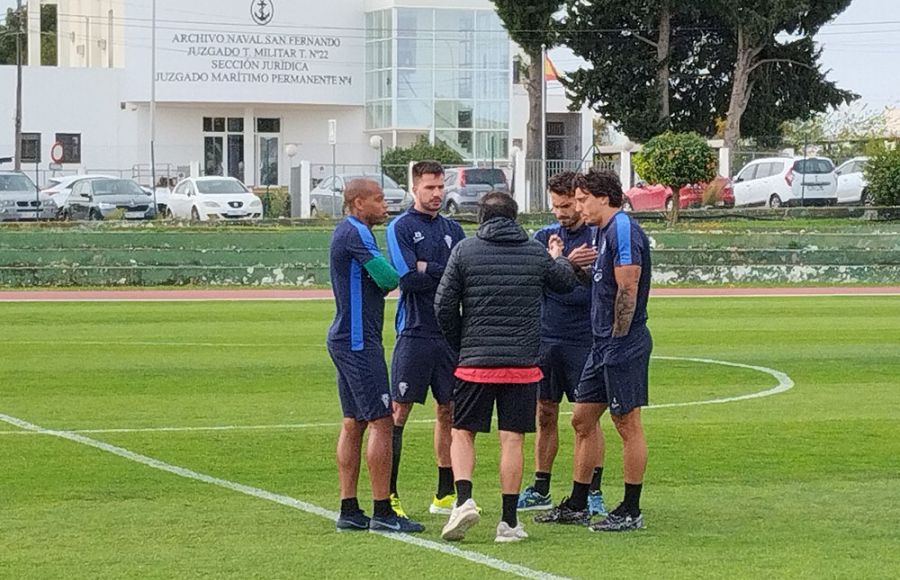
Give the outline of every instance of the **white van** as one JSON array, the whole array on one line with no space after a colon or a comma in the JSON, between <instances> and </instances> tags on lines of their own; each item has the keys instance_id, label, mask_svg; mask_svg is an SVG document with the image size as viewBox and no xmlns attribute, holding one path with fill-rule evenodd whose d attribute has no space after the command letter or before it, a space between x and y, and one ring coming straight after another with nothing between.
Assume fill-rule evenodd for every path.
<instances>
[{"instance_id":1,"label":"white van","mask_svg":"<svg viewBox=\"0 0 900 580\"><path fill-rule=\"evenodd\" d=\"M765 205L775 208L783 206L835 205L837 201L837 178L834 171L834 165L830 159L819 157L805 158L763 158L755 160L746 165L735 177L733 185L736 206Z\"/></svg>"}]
</instances>

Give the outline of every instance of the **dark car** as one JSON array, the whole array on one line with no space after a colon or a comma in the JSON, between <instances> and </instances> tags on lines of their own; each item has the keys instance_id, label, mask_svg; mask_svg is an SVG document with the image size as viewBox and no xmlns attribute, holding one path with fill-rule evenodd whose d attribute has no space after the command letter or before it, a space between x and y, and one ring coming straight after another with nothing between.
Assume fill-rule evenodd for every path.
<instances>
[{"instance_id":1,"label":"dark car","mask_svg":"<svg viewBox=\"0 0 900 580\"><path fill-rule=\"evenodd\" d=\"M99 178L80 181L74 186L63 210L64 219L86 220L119 219L140 220L152 219L156 214L153 204L153 199L136 182L126 179L117 179Z\"/></svg>"},{"instance_id":2,"label":"dark car","mask_svg":"<svg viewBox=\"0 0 900 580\"><path fill-rule=\"evenodd\" d=\"M505 174L501 169L491 168L447 168L445 172L445 190L444 209L447 213L455 214L461 211L475 211L482 197L492 191L501 191L509 194L509 185Z\"/></svg>"}]
</instances>

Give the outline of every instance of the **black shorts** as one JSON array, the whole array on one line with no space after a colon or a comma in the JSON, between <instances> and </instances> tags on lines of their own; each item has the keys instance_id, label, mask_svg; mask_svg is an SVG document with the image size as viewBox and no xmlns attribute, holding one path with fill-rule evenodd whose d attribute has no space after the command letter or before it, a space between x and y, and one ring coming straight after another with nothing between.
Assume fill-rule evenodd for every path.
<instances>
[{"instance_id":1,"label":"black shorts","mask_svg":"<svg viewBox=\"0 0 900 580\"><path fill-rule=\"evenodd\" d=\"M349 344L328 343L327 348L337 370L337 383L340 400L344 417L366 422L370 422L392 414L388 377L383 348L379 347L369 347L361 351L352 351Z\"/></svg>"},{"instance_id":2,"label":"black shorts","mask_svg":"<svg viewBox=\"0 0 900 580\"><path fill-rule=\"evenodd\" d=\"M456 367L458 357L444 338L410 337L401 336L397 340L392 358L391 373L391 391L393 400L403 403L424 403L430 386L435 401L442 405L451 402L456 379L453 375Z\"/></svg>"},{"instance_id":3,"label":"black shorts","mask_svg":"<svg viewBox=\"0 0 900 580\"><path fill-rule=\"evenodd\" d=\"M650 355L649 351L629 360L614 364L603 365L603 355L595 346L589 355L576 392L576 403L599 403L607 405L611 414L619 416L627 414L634 409L648 405L648 375Z\"/></svg>"},{"instance_id":4,"label":"black shorts","mask_svg":"<svg viewBox=\"0 0 900 580\"><path fill-rule=\"evenodd\" d=\"M490 433L494 406L496 400L499 430L518 433L535 433L535 422L537 383L521 384L496 384L474 383L458 380L454 393L454 416L453 427L477 433Z\"/></svg>"},{"instance_id":5,"label":"black shorts","mask_svg":"<svg viewBox=\"0 0 900 580\"><path fill-rule=\"evenodd\" d=\"M569 402L575 402L575 393L587 359L591 350L590 343L584 346L550 343L541 343L541 367L544 377L539 384L538 400L560 403L564 393Z\"/></svg>"}]
</instances>

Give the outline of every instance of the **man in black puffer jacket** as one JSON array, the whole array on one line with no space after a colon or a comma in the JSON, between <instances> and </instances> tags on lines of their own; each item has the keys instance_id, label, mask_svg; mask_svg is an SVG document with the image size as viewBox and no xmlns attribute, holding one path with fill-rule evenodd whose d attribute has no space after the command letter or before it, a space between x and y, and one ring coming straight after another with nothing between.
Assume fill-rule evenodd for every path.
<instances>
[{"instance_id":1,"label":"man in black puffer jacket","mask_svg":"<svg viewBox=\"0 0 900 580\"><path fill-rule=\"evenodd\" d=\"M536 388L541 376L539 362L542 298L545 288L562 293L571 291L577 284L575 269L591 262L589 249L568 259L561 257L564 245L558 237L550 240L549 250L534 240L516 223L518 205L508 194L493 192L484 197L481 203L477 236L462 241L453 249L435 297L435 311L442 331L452 347L459 351L458 382L454 394L454 415L451 455L457 490L457 504L441 534L445 540L460 540L479 519L479 511L472 498L472 475L475 460L474 441L476 433L490 431L493 408L496 401L501 445L501 485L503 497L503 517L497 528L496 542L515 542L528 536L517 520L516 507L522 479L524 434L535 431Z\"/></svg>"}]
</instances>

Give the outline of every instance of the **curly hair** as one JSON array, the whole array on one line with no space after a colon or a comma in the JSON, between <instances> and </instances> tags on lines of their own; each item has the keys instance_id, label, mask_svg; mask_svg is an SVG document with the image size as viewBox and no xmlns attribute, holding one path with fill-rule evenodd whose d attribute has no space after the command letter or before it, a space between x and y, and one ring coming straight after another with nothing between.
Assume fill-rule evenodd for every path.
<instances>
[{"instance_id":1,"label":"curly hair","mask_svg":"<svg viewBox=\"0 0 900 580\"><path fill-rule=\"evenodd\" d=\"M610 206L616 208L622 207L624 199L624 194L620 180L617 174L614 171L592 168L585 174L578 175L574 186L595 197L608 197Z\"/></svg>"},{"instance_id":2,"label":"curly hair","mask_svg":"<svg viewBox=\"0 0 900 580\"><path fill-rule=\"evenodd\" d=\"M574 197L575 191L575 183L579 173L572 171L565 171L552 176L548 181L548 190L552 193L568 197Z\"/></svg>"}]
</instances>

